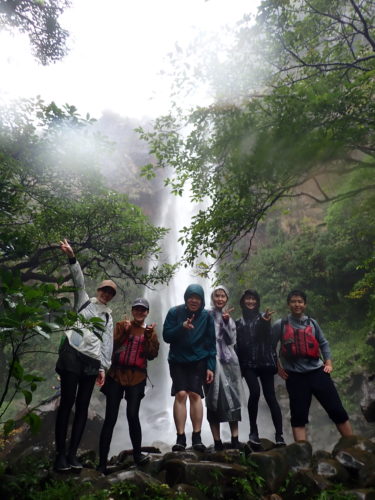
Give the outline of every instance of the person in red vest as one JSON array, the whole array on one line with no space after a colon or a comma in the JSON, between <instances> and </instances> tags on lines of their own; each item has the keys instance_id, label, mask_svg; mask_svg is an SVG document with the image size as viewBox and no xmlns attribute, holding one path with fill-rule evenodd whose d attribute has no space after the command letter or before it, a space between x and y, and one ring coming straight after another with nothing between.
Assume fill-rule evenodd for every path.
<instances>
[{"instance_id":1,"label":"person in red vest","mask_svg":"<svg viewBox=\"0 0 375 500\"><path fill-rule=\"evenodd\" d=\"M318 400L336 426L342 436L349 436L353 434L348 415L343 405L330 375L333 370L329 343L317 322L304 313L307 306L307 298L305 292L298 290L292 290L287 297L287 302L290 312L286 318L277 320L272 327L272 333L280 342L280 350L278 366L278 373L285 380L290 402L291 422L294 440L298 441L307 440L306 425L308 421L309 411L313 395Z\"/></svg>"},{"instance_id":2,"label":"person in red vest","mask_svg":"<svg viewBox=\"0 0 375 500\"><path fill-rule=\"evenodd\" d=\"M105 474L107 467L107 461L113 432L118 416L121 401L125 397L127 404L126 413L128 422L130 438L132 443L134 462L138 465L144 464L149 460L148 456L141 453L142 432L139 417L140 402L144 396L147 377L147 360L151 360L158 356L159 343L155 328L155 323L146 326L145 320L149 312L149 302L143 298L137 298L132 305L132 321L126 319L117 323L115 327L112 362L106 377L105 383L101 390L106 396L106 409L105 418L100 436L99 447L99 463L97 470Z\"/></svg>"}]
</instances>

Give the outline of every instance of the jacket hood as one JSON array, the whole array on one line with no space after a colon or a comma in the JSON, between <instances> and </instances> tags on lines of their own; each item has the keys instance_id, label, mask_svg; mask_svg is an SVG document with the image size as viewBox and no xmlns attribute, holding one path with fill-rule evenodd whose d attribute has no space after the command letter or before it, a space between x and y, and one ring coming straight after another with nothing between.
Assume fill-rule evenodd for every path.
<instances>
[{"instance_id":1,"label":"jacket hood","mask_svg":"<svg viewBox=\"0 0 375 500\"><path fill-rule=\"evenodd\" d=\"M245 296L249 296L249 295L255 298L257 302L257 308L259 311L260 305L260 296L258 292L256 290L252 289L248 289L244 291L240 299L240 304L242 311L247 310L246 305L245 307L244 300Z\"/></svg>"},{"instance_id":2,"label":"jacket hood","mask_svg":"<svg viewBox=\"0 0 375 500\"><path fill-rule=\"evenodd\" d=\"M197 284L190 284L186 289L186 290L184 294L184 300L186 305L187 300L190 296L194 294L198 295L201 299L202 300L202 304L200 310L202 310L205 306L204 291L201 285Z\"/></svg>"},{"instance_id":3,"label":"jacket hood","mask_svg":"<svg viewBox=\"0 0 375 500\"><path fill-rule=\"evenodd\" d=\"M214 303L213 300L214 293L219 290L223 290L226 295L229 301L229 292L227 288L223 285L217 285L213 290L211 294L211 305L213 306Z\"/></svg>"}]
</instances>

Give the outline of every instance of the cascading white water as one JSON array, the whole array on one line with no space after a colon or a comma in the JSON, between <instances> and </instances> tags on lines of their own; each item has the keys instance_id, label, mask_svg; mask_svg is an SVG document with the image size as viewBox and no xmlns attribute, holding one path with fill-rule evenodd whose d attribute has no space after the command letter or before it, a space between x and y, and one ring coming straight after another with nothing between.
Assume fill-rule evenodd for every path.
<instances>
[{"instance_id":1,"label":"cascading white water","mask_svg":"<svg viewBox=\"0 0 375 500\"><path fill-rule=\"evenodd\" d=\"M196 276L191 268L180 267L174 277L168 285L159 285L155 291L146 289L145 296L150 303L150 312L146 322L156 322L160 345L159 356L148 364L149 379L147 382L145 398L141 402L140 417L143 437L142 442L143 446L164 443L171 446L175 441L176 433L173 418L173 404L174 398L170 395L171 383L167 358L169 346L162 339L163 322L170 307L183 303L183 297L186 287L193 282L201 284L205 292L206 307L210 306L210 284L208 280ZM192 217L198 206L191 204L188 191L181 197L170 195L165 200L158 220L154 222L158 225L170 228L163 245L163 252L165 260L171 263L178 261L182 254L183 250L178 240L182 227L189 225ZM123 449L131 448L126 417L126 403L122 403L120 408L119 417L115 428L111 445L110 456L117 454ZM204 419L202 430L202 437L209 444L212 440L211 435L207 421ZM189 443L189 435L192 431L190 421L188 417L186 428Z\"/></svg>"}]
</instances>

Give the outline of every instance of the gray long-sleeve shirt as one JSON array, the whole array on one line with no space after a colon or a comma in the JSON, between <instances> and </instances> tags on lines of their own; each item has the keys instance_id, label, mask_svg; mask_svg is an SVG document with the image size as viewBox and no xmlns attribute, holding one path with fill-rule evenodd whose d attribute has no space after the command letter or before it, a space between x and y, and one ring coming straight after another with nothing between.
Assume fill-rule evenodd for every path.
<instances>
[{"instance_id":1,"label":"gray long-sleeve shirt","mask_svg":"<svg viewBox=\"0 0 375 500\"><path fill-rule=\"evenodd\" d=\"M111 314L111 309L106 305L99 302L95 297L90 299L85 289L84 277L78 261L71 263L70 267L75 288L74 307L75 311L79 311L82 306L88 301L91 302L79 312L87 319L94 317L98 317L103 320L105 327L105 332L99 332L102 337L102 341L90 330L79 325L76 325L82 329L83 336L73 330L69 330L66 332L70 345L82 353L100 361L101 364L100 369L108 369L111 363L112 352L113 348L113 322Z\"/></svg>"},{"instance_id":2,"label":"gray long-sleeve shirt","mask_svg":"<svg viewBox=\"0 0 375 500\"><path fill-rule=\"evenodd\" d=\"M331 353L329 343L317 322L305 315L300 318L296 318L289 314L288 317L288 321L293 328L303 328L309 325L311 325L313 333L318 341L323 360L331 359ZM285 357L280 353L279 357L281 364L286 371L289 371L302 373L314 370L320 367L324 364L321 358L316 359L308 358L297 358L292 360ZM272 326L272 335L276 341L280 342L282 334L281 327L282 319L278 319Z\"/></svg>"}]
</instances>

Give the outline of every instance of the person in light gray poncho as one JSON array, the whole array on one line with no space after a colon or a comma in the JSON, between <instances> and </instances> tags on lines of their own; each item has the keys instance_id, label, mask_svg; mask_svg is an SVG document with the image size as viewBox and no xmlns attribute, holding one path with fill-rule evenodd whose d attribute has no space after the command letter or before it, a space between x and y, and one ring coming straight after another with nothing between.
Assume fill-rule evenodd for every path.
<instances>
[{"instance_id":1,"label":"person in light gray poncho","mask_svg":"<svg viewBox=\"0 0 375 500\"><path fill-rule=\"evenodd\" d=\"M220 437L220 422L228 422L231 430L231 448L239 448L238 433L238 423L241 419L242 394L243 394L241 373L237 356L234 347L236 340L236 324L230 316L230 310L225 309L229 296L228 290L221 284L213 290L211 297L212 309L210 312L214 319L216 339L216 347L217 353L215 378L212 384L205 388L206 396L207 418L209 422L215 445L215 450L222 450L224 447Z\"/></svg>"}]
</instances>

